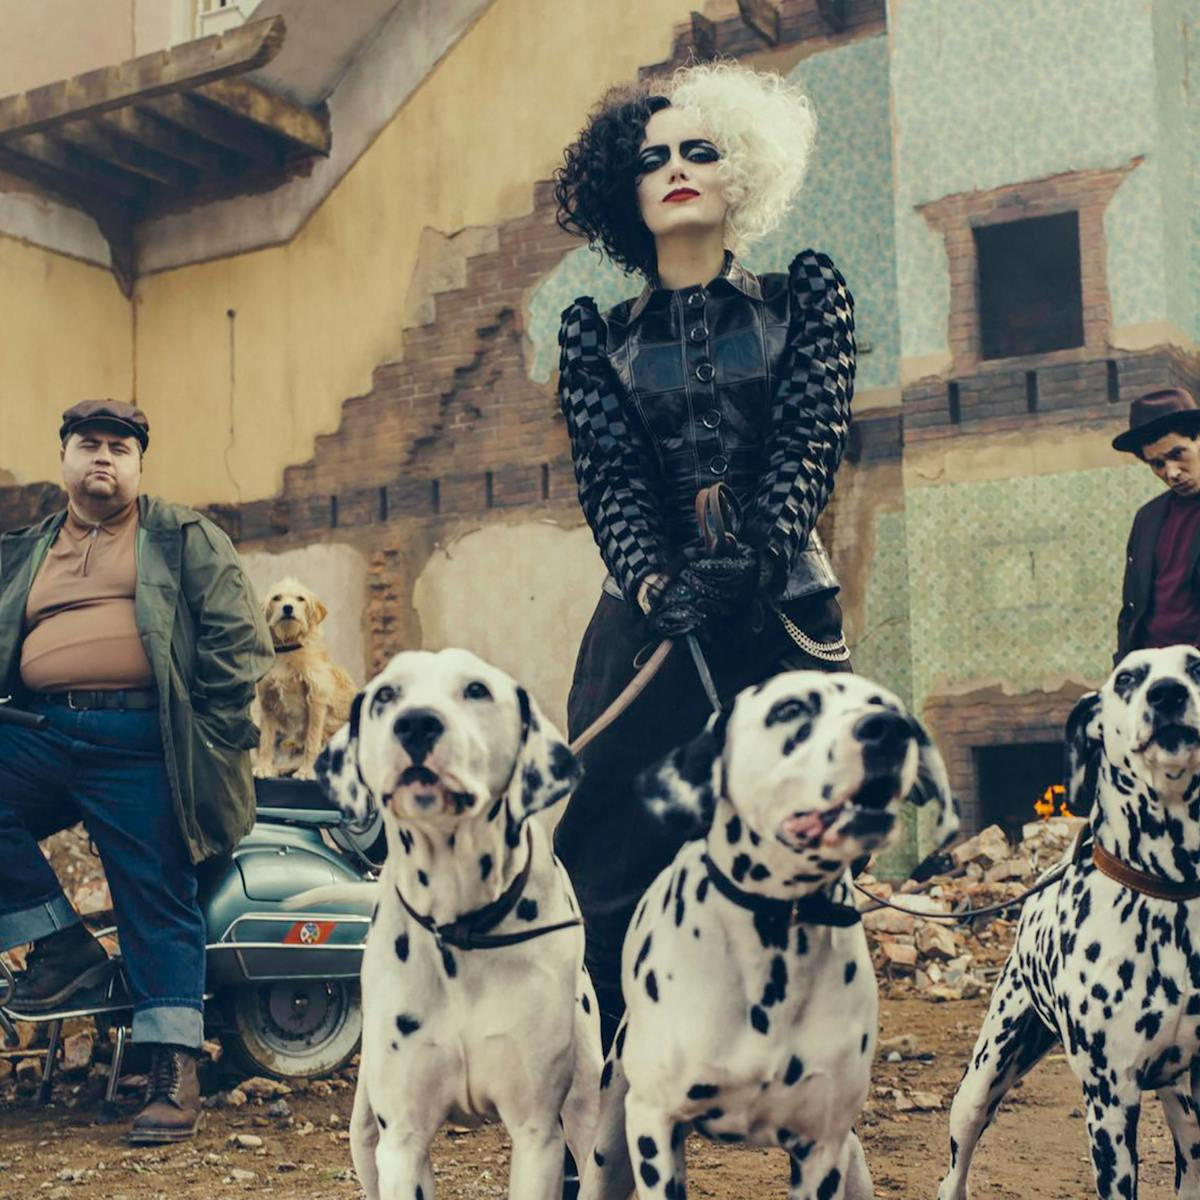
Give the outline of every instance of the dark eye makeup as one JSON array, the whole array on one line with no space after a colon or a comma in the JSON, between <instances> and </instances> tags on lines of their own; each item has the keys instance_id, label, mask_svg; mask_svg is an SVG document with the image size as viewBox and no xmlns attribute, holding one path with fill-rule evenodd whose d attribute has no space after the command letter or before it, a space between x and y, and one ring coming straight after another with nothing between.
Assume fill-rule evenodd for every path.
<instances>
[{"instance_id":1,"label":"dark eye makeup","mask_svg":"<svg viewBox=\"0 0 1200 1200\"><path fill-rule=\"evenodd\" d=\"M711 163L719 160L721 156L715 145L706 139L689 139L680 143L680 153L687 161L695 163ZM637 162L637 169L640 174L648 174L662 167L670 158L670 147L664 144L645 147L640 153Z\"/></svg>"}]
</instances>

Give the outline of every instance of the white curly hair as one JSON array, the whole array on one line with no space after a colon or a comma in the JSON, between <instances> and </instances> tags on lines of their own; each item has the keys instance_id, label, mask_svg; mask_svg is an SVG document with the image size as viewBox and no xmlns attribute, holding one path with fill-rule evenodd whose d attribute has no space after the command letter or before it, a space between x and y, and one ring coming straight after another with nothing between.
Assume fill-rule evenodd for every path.
<instances>
[{"instance_id":1,"label":"white curly hair","mask_svg":"<svg viewBox=\"0 0 1200 1200\"><path fill-rule=\"evenodd\" d=\"M668 92L672 106L692 113L722 154L719 176L729 208L726 220L726 237L737 251L777 229L802 188L818 126L815 113L803 90L774 73L761 73L733 63L720 62L680 68L672 78Z\"/></svg>"}]
</instances>

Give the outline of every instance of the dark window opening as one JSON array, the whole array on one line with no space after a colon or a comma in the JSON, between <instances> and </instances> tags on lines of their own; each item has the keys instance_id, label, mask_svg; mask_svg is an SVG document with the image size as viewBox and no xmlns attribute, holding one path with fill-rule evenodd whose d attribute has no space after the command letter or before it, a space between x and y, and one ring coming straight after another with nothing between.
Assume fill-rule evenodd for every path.
<instances>
[{"instance_id":1,"label":"dark window opening","mask_svg":"<svg viewBox=\"0 0 1200 1200\"><path fill-rule=\"evenodd\" d=\"M1063 783L1063 748L1060 742L974 747L978 785L980 829L998 823L1014 843L1021 840L1023 825L1039 819L1033 807L1049 787Z\"/></svg>"},{"instance_id":2,"label":"dark window opening","mask_svg":"<svg viewBox=\"0 0 1200 1200\"><path fill-rule=\"evenodd\" d=\"M982 358L989 359L1035 354L1084 345L1078 212L1066 213L974 228L978 265L980 329Z\"/></svg>"}]
</instances>

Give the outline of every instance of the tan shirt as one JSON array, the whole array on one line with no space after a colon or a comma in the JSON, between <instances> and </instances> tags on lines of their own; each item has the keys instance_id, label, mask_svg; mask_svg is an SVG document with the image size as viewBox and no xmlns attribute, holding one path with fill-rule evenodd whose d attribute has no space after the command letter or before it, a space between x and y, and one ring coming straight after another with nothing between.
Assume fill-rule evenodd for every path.
<instances>
[{"instance_id":1,"label":"tan shirt","mask_svg":"<svg viewBox=\"0 0 1200 1200\"><path fill-rule=\"evenodd\" d=\"M71 510L36 575L27 600L21 659L21 681L31 691L112 690L153 686L153 672L140 639L135 619L137 502L106 522L95 526L83 522Z\"/></svg>"}]
</instances>

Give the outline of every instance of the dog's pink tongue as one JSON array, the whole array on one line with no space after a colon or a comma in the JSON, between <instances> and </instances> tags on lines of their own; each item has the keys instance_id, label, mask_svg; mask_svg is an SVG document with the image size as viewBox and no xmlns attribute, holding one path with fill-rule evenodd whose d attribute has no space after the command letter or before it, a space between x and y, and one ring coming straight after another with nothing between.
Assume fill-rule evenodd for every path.
<instances>
[{"instance_id":1,"label":"dog's pink tongue","mask_svg":"<svg viewBox=\"0 0 1200 1200\"><path fill-rule=\"evenodd\" d=\"M801 814L793 814L785 819L780 826L785 838L790 840L803 841L816 841L824 831L824 823L819 812L810 812Z\"/></svg>"}]
</instances>

